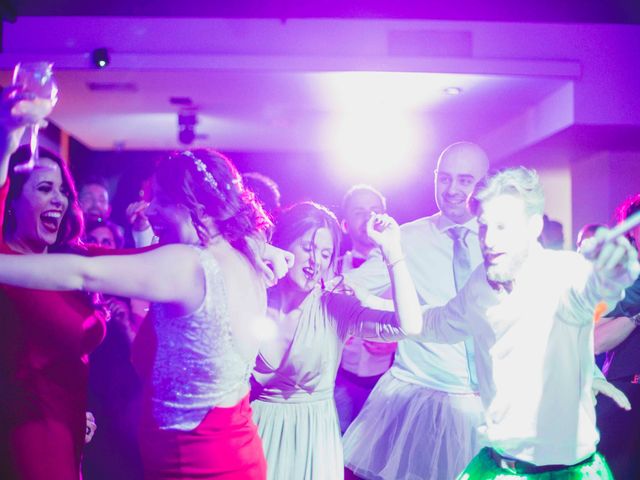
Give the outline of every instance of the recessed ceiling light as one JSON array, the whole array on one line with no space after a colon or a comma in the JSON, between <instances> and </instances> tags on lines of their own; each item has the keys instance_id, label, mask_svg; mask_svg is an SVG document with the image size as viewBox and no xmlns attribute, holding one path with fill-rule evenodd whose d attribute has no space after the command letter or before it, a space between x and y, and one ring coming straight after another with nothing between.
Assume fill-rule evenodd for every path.
<instances>
[{"instance_id":1,"label":"recessed ceiling light","mask_svg":"<svg viewBox=\"0 0 640 480\"><path fill-rule=\"evenodd\" d=\"M444 91L446 94L454 96L462 93L462 89L459 87L448 87L444 89Z\"/></svg>"}]
</instances>

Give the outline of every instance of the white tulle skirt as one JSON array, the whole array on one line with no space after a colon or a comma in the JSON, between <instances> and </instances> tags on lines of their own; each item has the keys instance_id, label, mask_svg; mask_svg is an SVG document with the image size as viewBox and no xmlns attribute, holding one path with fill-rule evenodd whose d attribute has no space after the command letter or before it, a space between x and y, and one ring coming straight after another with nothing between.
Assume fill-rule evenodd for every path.
<instances>
[{"instance_id":1,"label":"white tulle skirt","mask_svg":"<svg viewBox=\"0 0 640 480\"><path fill-rule=\"evenodd\" d=\"M345 465L360 477L370 480L453 480L459 474L484 445L476 430L483 420L483 410L479 396L449 394L398 380L388 371L376 385L360 414L351 425L343 437Z\"/></svg>"}]
</instances>

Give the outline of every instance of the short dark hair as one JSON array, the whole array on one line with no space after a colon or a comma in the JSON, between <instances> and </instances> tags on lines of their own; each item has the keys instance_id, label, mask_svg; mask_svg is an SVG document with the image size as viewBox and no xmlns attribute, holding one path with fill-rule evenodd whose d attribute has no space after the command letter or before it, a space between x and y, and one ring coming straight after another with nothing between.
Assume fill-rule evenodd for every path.
<instances>
[{"instance_id":1,"label":"short dark hair","mask_svg":"<svg viewBox=\"0 0 640 480\"><path fill-rule=\"evenodd\" d=\"M106 180L102 177L94 175L90 175L82 180L79 185L78 191L80 191L84 188L89 185L97 185L103 187L109 194L109 187Z\"/></svg>"},{"instance_id":2,"label":"short dark hair","mask_svg":"<svg viewBox=\"0 0 640 480\"><path fill-rule=\"evenodd\" d=\"M88 223L85 227L85 238L94 230L100 227L108 228L111 232L113 236L115 243L115 248L119 249L123 247L124 243L124 239L123 228L119 225L109 220L104 220L102 221L93 221Z\"/></svg>"},{"instance_id":3,"label":"short dark hair","mask_svg":"<svg viewBox=\"0 0 640 480\"><path fill-rule=\"evenodd\" d=\"M242 174L242 178L245 188L254 193L257 199L265 209L267 213L273 217L275 217L280 209L281 203L280 205L281 194L277 183L271 178L258 172L247 172Z\"/></svg>"},{"instance_id":4,"label":"short dark hair","mask_svg":"<svg viewBox=\"0 0 640 480\"><path fill-rule=\"evenodd\" d=\"M387 208L386 199L382 193L378 190L372 186L367 184L357 184L350 187L348 191L344 194L341 205L342 218L345 216L348 204L354 194L363 191L369 192L373 194L378 197L383 207L384 212Z\"/></svg>"}]
</instances>

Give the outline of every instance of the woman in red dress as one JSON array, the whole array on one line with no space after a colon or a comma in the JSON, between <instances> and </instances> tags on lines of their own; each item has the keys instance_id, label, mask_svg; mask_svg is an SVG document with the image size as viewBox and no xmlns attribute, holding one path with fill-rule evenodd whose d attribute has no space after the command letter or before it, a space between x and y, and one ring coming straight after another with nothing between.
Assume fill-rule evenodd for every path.
<instances>
[{"instance_id":1,"label":"woman in red dress","mask_svg":"<svg viewBox=\"0 0 640 480\"><path fill-rule=\"evenodd\" d=\"M88 355L101 341L105 332L104 314L94 307L91 297L84 292L53 292L0 285L0 320L2 327L0 338L0 478L25 480L76 479L80 477L81 454L85 439ZM34 169L26 173L14 173L13 166L29 159L29 150L24 146L13 155L27 119L12 117L10 111L19 98L9 98L6 92L1 105L0 138L0 252L13 255L32 254L44 257L55 251L80 252L78 237L82 228L82 220L72 179L64 163L56 156L43 150Z\"/></svg>"}]
</instances>

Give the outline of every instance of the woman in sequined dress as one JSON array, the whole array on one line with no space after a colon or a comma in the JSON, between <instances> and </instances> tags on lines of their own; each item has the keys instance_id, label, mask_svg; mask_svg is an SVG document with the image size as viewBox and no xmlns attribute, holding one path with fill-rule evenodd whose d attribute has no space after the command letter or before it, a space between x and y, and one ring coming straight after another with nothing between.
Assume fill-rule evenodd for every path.
<instances>
[{"instance_id":1,"label":"woman in sequined dress","mask_svg":"<svg viewBox=\"0 0 640 480\"><path fill-rule=\"evenodd\" d=\"M151 318L136 339L147 345L153 344L150 355L140 360L146 386L141 437L141 448L146 479L264 479L265 460L248 401L249 381L265 322L266 286L249 238L260 237L271 224L249 192L243 189L238 172L228 159L215 151L203 149L178 153L158 163L154 179L154 198L146 213L162 246L142 253L91 258L69 255L49 255L43 260L35 256L0 256L0 282L40 289L100 291L107 294L145 299L153 303Z\"/></svg>"}]
</instances>

